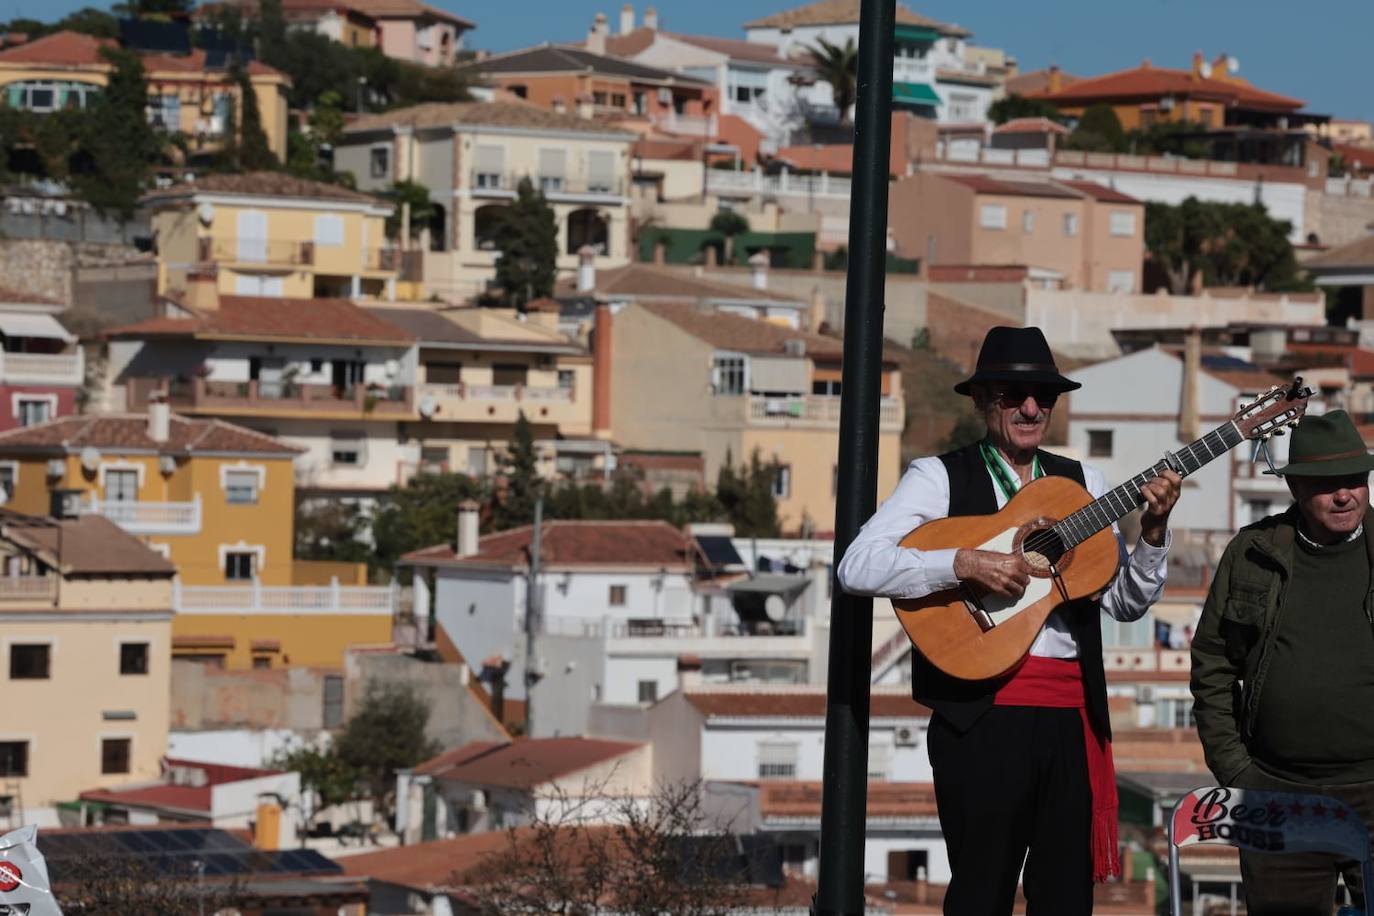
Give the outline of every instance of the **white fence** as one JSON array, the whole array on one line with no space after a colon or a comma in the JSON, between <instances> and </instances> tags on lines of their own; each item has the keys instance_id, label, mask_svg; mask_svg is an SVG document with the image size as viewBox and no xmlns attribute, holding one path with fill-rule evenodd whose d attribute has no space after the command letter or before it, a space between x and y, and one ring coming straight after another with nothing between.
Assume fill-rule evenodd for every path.
<instances>
[{"instance_id":1,"label":"white fence","mask_svg":"<svg viewBox=\"0 0 1374 916\"><path fill-rule=\"evenodd\" d=\"M340 586L336 578L327 586L264 586L255 580L249 585L185 586L178 579L174 585L174 607L177 613L192 614L247 614L270 615L329 614L368 616L393 616L398 602L398 589L394 586Z\"/></svg>"},{"instance_id":2,"label":"white fence","mask_svg":"<svg viewBox=\"0 0 1374 916\"><path fill-rule=\"evenodd\" d=\"M851 196L852 183L848 177L837 177L824 172L818 175L795 175L784 169L779 175L766 175L758 169L748 172L743 172L720 169L707 169L706 186L708 193L739 195L743 194L769 196L811 196L847 198Z\"/></svg>"},{"instance_id":3,"label":"white fence","mask_svg":"<svg viewBox=\"0 0 1374 916\"><path fill-rule=\"evenodd\" d=\"M93 497L80 508L83 514L101 515L132 534L161 535L195 534L200 532L202 525L202 507L200 495L196 494L192 501L183 502L107 501Z\"/></svg>"},{"instance_id":4,"label":"white fence","mask_svg":"<svg viewBox=\"0 0 1374 916\"><path fill-rule=\"evenodd\" d=\"M82 354L80 350L74 353L56 354L8 353L0 351L0 377L8 383L79 385L84 381L84 366Z\"/></svg>"}]
</instances>

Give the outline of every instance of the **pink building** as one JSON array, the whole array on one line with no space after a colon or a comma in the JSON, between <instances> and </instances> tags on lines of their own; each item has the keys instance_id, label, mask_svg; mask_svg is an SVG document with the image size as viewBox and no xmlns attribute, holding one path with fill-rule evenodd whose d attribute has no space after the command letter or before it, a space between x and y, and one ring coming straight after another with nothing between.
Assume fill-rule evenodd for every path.
<instances>
[{"instance_id":1,"label":"pink building","mask_svg":"<svg viewBox=\"0 0 1374 916\"><path fill-rule=\"evenodd\" d=\"M350 0L350 6L375 20L380 35L379 45L386 56L428 66L449 66L453 64L456 52L462 47L462 34L475 27L473 22L419 0Z\"/></svg>"},{"instance_id":2,"label":"pink building","mask_svg":"<svg viewBox=\"0 0 1374 916\"><path fill-rule=\"evenodd\" d=\"M0 288L0 431L38 423L76 413L76 395L84 380L84 361L77 339L54 317L64 309L60 303L46 298Z\"/></svg>"}]
</instances>

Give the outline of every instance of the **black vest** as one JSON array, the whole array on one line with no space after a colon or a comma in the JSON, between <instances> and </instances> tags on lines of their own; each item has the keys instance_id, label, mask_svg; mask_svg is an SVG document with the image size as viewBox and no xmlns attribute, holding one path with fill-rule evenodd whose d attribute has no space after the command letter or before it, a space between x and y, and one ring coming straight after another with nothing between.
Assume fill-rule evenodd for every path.
<instances>
[{"instance_id":1,"label":"black vest","mask_svg":"<svg viewBox=\"0 0 1374 916\"><path fill-rule=\"evenodd\" d=\"M913 649L913 695L916 701L929 707L960 731L966 731L992 706L995 693L1006 679L974 682L947 676ZM1103 661L1099 602L1083 599L1059 608L1077 642L1084 683L1089 718L1098 734L1110 738L1110 726ZM952 517L994 514L998 510L993 482L977 443L939 456L948 473L950 486L950 503L948 515ZM1082 466L1078 462L1042 451L1037 452L1045 475L1068 477L1083 485L1085 481Z\"/></svg>"}]
</instances>

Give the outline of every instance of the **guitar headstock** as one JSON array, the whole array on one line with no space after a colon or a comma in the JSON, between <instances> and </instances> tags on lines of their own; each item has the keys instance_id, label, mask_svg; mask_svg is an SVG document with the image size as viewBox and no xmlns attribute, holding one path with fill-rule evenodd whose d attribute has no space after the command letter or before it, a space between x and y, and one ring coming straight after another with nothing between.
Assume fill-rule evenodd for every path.
<instances>
[{"instance_id":1,"label":"guitar headstock","mask_svg":"<svg viewBox=\"0 0 1374 916\"><path fill-rule=\"evenodd\" d=\"M1267 439L1275 435L1282 435L1287 428L1296 427L1305 413L1309 396L1313 394L1312 390L1303 386L1301 377L1295 377L1292 383L1286 386L1276 386L1261 394L1254 402L1242 406L1231 419L1244 438L1255 440Z\"/></svg>"}]
</instances>

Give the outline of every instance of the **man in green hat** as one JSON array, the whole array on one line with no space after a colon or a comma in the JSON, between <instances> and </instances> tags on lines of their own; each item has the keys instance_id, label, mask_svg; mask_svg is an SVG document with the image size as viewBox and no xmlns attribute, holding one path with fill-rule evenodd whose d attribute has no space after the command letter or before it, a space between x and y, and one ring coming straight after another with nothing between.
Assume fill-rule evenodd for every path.
<instances>
[{"instance_id":1,"label":"man in green hat","mask_svg":"<svg viewBox=\"0 0 1374 916\"><path fill-rule=\"evenodd\" d=\"M1369 534L1369 477L1374 461L1348 414L1339 410L1306 418L1292 436L1288 465L1275 472L1284 478L1295 501L1288 510L1242 529L1228 546L1216 570L1192 646L1192 688L1197 726L1209 767L1222 785L1330 795L1352 805L1369 826L1374 826L1374 593L1371 589L1374 541ZM1241 865L1249 916L1331 916L1340 873L1362 907L1358 863L1323 854L1253 854L1241 851Z\"/></svg>"}]
</instances>

